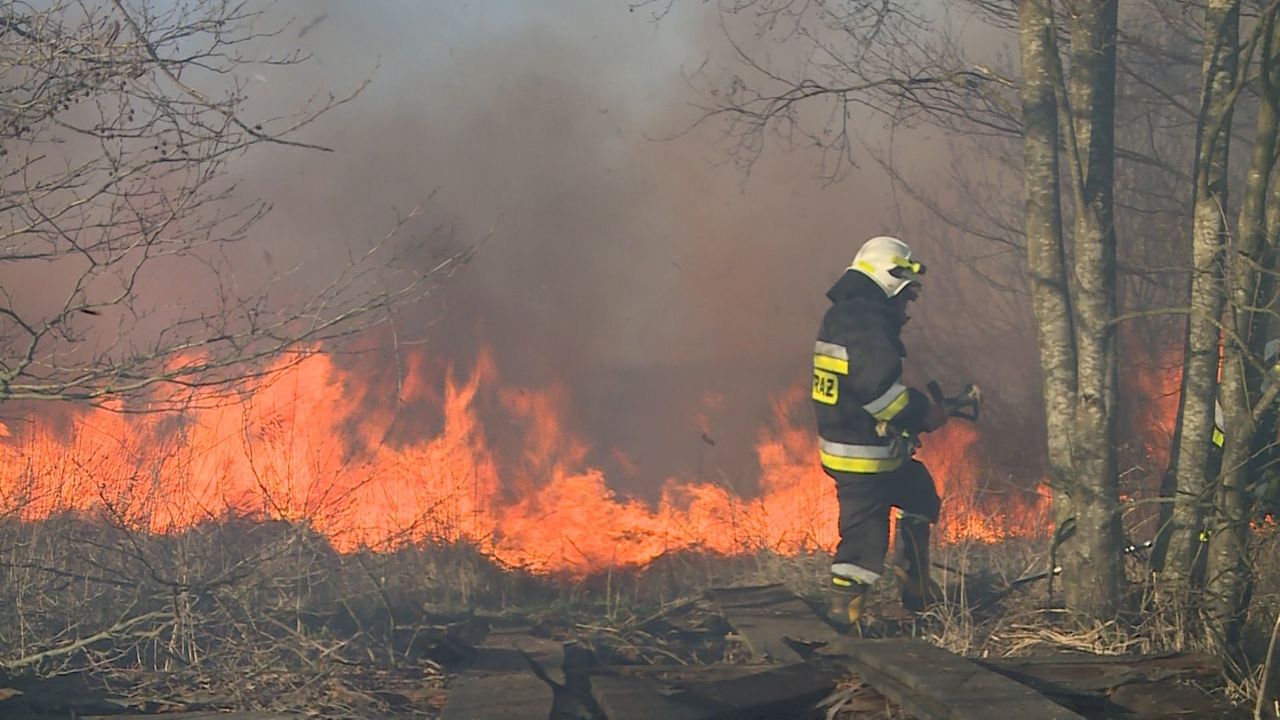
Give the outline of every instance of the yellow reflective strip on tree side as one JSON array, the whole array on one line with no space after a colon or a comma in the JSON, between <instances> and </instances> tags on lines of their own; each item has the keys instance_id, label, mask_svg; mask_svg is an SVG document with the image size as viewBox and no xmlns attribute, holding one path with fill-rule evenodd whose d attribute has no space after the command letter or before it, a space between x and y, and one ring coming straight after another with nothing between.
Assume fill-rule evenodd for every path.
<instances>
[{"instance_id":1,"label":"yellow reflective strip on tree side","mask_svg":"<svg viewBox=\"0 0 1280 720\"><path fill-rule=\"evenodd\" d=\"M814 354L814 368L832 372L843 375L847 375L849 370L849 360L826 355Z\"/></svg>"},{"instance_id":2,"label":"yellow reflective strip on tree side","mask_svg":"<svg viewBox=\"0 0 1280 720\"><path fill-rule=\"evenodd\" d=\"M1224 445L1225 437L1223 431L1215 427L1213 431L1212 440L1213 444L1219 447L1223 447Z\"/></svg>"},{"instance_id":3,"label":"yellow reflective strip on tree side","mask_svg":"<svg viewBox=\"0 0 1280 720\"><path fill-rule=\"evenodd\" d=\"M824 467L838 472L861 473L874 473L891 471L900 467L903 461L901 458L856 458L836 456L820 451L821 462Z\"/></svg>"},{"instance_id":4,"label":"yellow reflective strip on tree side","mask_svg":"<svg viewBox=\"0 0 1280 720\"><path fill-rule=\"evenodd\" d=\"M904 409L910 401L909 393L904 389L892 403L880 411L873 414L876 419L882 421L887 421L892 419Z\"/></svg>"}]
</instances>

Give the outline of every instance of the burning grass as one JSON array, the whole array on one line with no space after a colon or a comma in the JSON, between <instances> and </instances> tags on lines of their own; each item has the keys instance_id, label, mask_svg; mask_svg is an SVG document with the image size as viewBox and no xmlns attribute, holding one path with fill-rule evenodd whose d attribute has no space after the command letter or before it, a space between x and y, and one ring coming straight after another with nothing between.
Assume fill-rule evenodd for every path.
<instances>
[{"instance_id":1,"label":"burning grass","mask_svg":"<svg viewBox=\"0 0 1280 720\"><path fill-rule=\"evenodd\" d=\"M585 443L565 430L555 392L502 388L492 362L483 357L469 373L448 372L440 389L411 382L399 390L398 407L429 402L444 414L436 433L397 439L397 411L367 400L378 392L317 354L231 405L198 406L179 416L129 415L104 410L78 413L62 424L34 421L0 436L0 606L14 609L0 629L0 669L47 674L81 670L157 708L302 710L329 716L432 716L440 704L445 673L489 622L532 625L551 638L575 641L595 655L637 663L735 661L741 653L695 600L710 586L780 583L813 600L826 582L837 510L831 481L814 465L808 407L781 397L757 444L758 490L746 495L723 483L669 479L657 504L614 494L602 472L585 464ZM1139 594L1134 605L1147 611L1111 625L1080 629L1064 623L1041 581L1001 595L1015 579L1047 568L1048 496L1011 482L999 482L983 460L975 428L954 424L927 439L923 453L945 497L935 574L949 588L948 602L918 618L893 614L895 587L877 587L869 633L918 635L964 655L995 656L1055 647L1113 652L1188 647L1192 620ZM493 450L477 407L495 404L523 428L525 455L514 461ZM1258 589L1273 609L1280 589L1264 578ZM1136 559L1130 569L1142 588L1146 572ZM1259 556L1260 570L1280 566Z\"/></svg>"},{"instance_id":2,"label":"burning grass","mask_svg":"<svg viewBox=\"0 0 1280 720\"><path fill-rule=\"evenodd\" d=\"M318 353L271 376L273 380L230 405L198 403L181 415L128 415L106 409L83 411L61 425L37 417L0 440L0 512L33 521L69 511L108 514L118 525L155 533L181 533L197 524L230 515L306 523L338 551L392 550L425 542L474 545L508 567L583 577L610 569L642 567L659 557L687 552L799 555L831 548L836 540L836 506L832 483L816 464L807 395L779 399L755 446L760 478L751 493L706 480L665 479L658 502L651 504L616 494L602 471L585 463L587 443L566 430L556 392L506 388L497 383L495 364L483 356L468 376L447 372L439 390L414 381L401 388L398 403L361 402L379 391ZM934 472L949 507L939 533L947 541L1043 535L1047 524L1048 495L1023 488L991 486L974 428L955 424L929 437L922 455ZM477 406L487 403L500 406L503 423L515 423L524 433L521 458L505 457L493 448ZM396 440L399 408L429 402L443 413L437 433Z\"/></svg>"}]
</instances>

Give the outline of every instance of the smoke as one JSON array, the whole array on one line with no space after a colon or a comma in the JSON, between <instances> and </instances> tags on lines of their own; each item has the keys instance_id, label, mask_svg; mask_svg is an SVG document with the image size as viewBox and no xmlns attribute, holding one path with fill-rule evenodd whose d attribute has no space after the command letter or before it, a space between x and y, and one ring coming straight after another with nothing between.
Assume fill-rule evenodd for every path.
<instances>
[{"instance_id":1,"label":"smoke","mask_svg":"<svg viewBox=\"0 0 1280 720\"><path fill-rule=\"evenodd\" d=\"M754 468L753 443L774 397L806 381L813 333L826 303L822 296L864 238L889 229L889 188L873 173L857 173L842 183L824 187L809 155L777 153L762 158L748 179L728 163L712 127L688 130L701 116L685 76L715 52L720 32L703 7L682 9L655 24L619 5L585 2L565 4L484 3L482 7L440 3L380 4L381 13L346 2L290 6L304 35L316 83L352 84L377 64L372 83L353 107L345 108L308 139L336 147L335 154L274 156L241 169L252 186L275 201L275 212L261 230L307 249L381 231L392 217L431 195L428 218L406 231L424 233L445 222L459 244L486 238L474 261L417 312L400 318L403 334L424 336L427 351L468 365L481 343L491 346L503 380L522 386L568 385L571 422L595 447L591 460L610 468L633 463L633 491L655 490L665 476L722 473L739 479Z\"/></svg>"},{"instance_id":2,"label":"smoke","mask_svg":"<svg viewBox=\"0 0 1280 720\"><path fill-rule=\"evenodd\" d=\"M449 363L472 365L482 346L490 347L503 381L533 389L561 384L571 427L594 445L587 459L609 470L620 489L652 496L666 477L742 480L754 471L753 447L774 399L807 382L813 334L826 304L824 294L865 238L882 233L905 234L922 256L942 258L941 236L912 238L896 212L889 182L873 163L833 185L821 180L812 153L767 152L746 176L726 159L714 125L698 125L697 95L685 78L696 68L713 81L733 70L712 10L701 3L680 4L658 24L620 3L491 1L482 3L290 1L273 8L277 20L295 19L264 51L300 49L314 56L300 68L261 67L247 80L263 114L294 107L315 92L342 92L372 80L356 101L327 116L302 139L334 148L332 154L269 147L231 166L244 191L275 206L241 259L247 272L306 263L304 277L319 278L344 264L352 246L383 235L399 217L423 202L428 213L402 228L405 240L425 243L415 261L427 267L443 246L483 242L472 263L426 302L397 319L396 336L422 341L437 374ZM952 386L983 369L984 335L958 340L955 327L981 327L990 307L957 305L947 283L973 283L961 270L934 263L924 301L907 333L917 383L934 373ZM927 166L945 155L945 143L922 138L909 155ZM860 134L875 141L886 129L870 124ZM1035 389L1033 367L1014 354Z\"/></svg>"}]
</instances>

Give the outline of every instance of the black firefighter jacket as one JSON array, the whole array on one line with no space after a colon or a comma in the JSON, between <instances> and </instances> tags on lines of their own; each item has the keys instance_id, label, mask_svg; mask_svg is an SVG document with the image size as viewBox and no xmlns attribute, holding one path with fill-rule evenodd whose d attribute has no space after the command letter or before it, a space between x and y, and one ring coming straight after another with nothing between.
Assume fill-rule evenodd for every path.
<instances>
[{"instance_id":1,"label":"black firefighter jacket","mask_svg":"<svg viewBox=\"0 0 1280 720\"><path fill-rule=\"evenodd\" d=\"M864 274L851 270L846 272L826 294L833 303L824 316L815 342L812 397L816 411L822 465L830 471L860 473L889 472L900 466L906 457L906 448L899 438L903 432L917 432L932 402L921 392L903 386L901 376L906 351L900 339L901 327L879 286Z\"/></svg>"}]
</instances>

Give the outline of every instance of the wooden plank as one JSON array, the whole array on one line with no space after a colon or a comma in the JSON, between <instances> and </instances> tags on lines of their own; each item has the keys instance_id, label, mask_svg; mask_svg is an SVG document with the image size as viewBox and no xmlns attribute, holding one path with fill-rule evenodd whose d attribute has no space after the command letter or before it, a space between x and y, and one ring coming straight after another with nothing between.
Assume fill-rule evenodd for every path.
<instances>
[{"instance_id":1,"label":"wooden plank","mask_svg":"<svg viewBox=\"0 0 1280 720\"><path fill-rule=\"evenodd\" d=\"M1174 682L1159 683L1134 683L1120 686L1108 695L1111 703L1127 715L1135 719L1180 717L1201 720L1251 720L1253 712L1231 706L1224 698L1216 697L1193 685Z\"/></svg>"},{"instance_id":2,"label":"wooden plank","mask_svg":"<svg viewBox=\"0 0 1280 720\"><path fill-rule=\"evenodd\" d=\"M671 685L727 680L747 676L758 675L763 671L761 665L751 664L716 663L704 665L614 665L583 669L583 674L594 675L616 675L641 678L658 684Z\"/></svg>"},{"instance_id":3,"label":"wooden plank","mask_svg":"<svg viewBox=\"0 0 1280 720\"><path fill-rule=\"evenodd\" d=\"M699 698L707 706L716 706L721 708L712 715L713 720L771 720L775 718L792 716L813 708L816 703L826 697L834 690L837 680L836 674L815 665L806 663L786 666L749 676L706 682L686 684L685 692Z\"/></svg>"},{"instance_id":4,"label":"wooden plank","mask_svg":"<svg viewBox=\"0 0 1280 720\"><path fill-rule=\"evenodd\" d=\"M1160 706L1165 708L1164 714L1175 711L1194 717L1230 717L1230 705L1221 698L1202 693L1178 700L1190 684L1216 681L1221 675L1221 661L1205 655L1165 653L1156 655L1124 656L1052 655L979 660L975 662L1036 690L1056 702L1085 715L1102 714L1106 715L1129 714L1137 718L1161 716Z\"/></svg>"},{"instance_id":5,"label":"wooden plank","mask_svg":"<svg viewBox=\"0 0 1280 720\"><path fill-rule=\"evenodd\" d=\"M663 693L651 683L639 678L610 676L596 676L591 679L591 695L608 720L651 720L658 718L665 720L713 720L715 709L688 704L683 697L675 697Z\"/></svg>"},{"instance_id":6,"label":"wooden plank","mask_svg":"<svg viewBox=\"0 0 1280 720\"><path fill-rule=\"evenodd\" d=\"M890 675L866 666L859 666L856 670L858 677L886 698L905 710L916 720L933 720L946 717L946 708L930 696L919 694Z\"/></svg>"},{"instance_id":7,"label":"wooden plank","mask_svg":"<svg viewBox=\"0 0 1280 720\"><path fill-rule=\"evenodd\" d=\"M992 718L1036 718L1040 720L1082 720L1082 716L1051 701L1036 691L970 661L922 641L909 639L873 640L840 639L839 647L849 658L855 670L890 698L926 720L988 720ZM883 686L876 684L876 677L894 681Z\"/></svg>"},{"instance_id":8,"label":"wooden plank","mask_svg":"<svg viewBox=\"0 0 1280 720\"><path fill-rule=\"evenodd\" d=\"M308 716L301 714L282 713L266 711L223 712L210 711L206 712L187 712L139 714L133 713L90 716L78 716L83 720L138 720L146 718L152 720L300 720Z\"/></svg>"},{"instance_id":9,"label":"wooden plank","mask_svg":"<svg viewBox=\"0 0 1280 720\"><path fill-rule=\"evenodd\" d=\"M796 647L822 646L841 639L840 635L813 612L808 604L781 585L774 585L710 590L706 596L719 606L726 620L742 637L756 662L789 663L803 661L807 653L800 652Z\"/></svg>"},{"instance_id":10,"label":"wooden plank","mask_svg":"<svg viewBox=\"0 0 1280 720\"><path fill-rule=\"evenodd\" d=\"M1072 690L1084 692L1105 690L1132 682L1156 682L1173 678L1208 680L1216 679L1221 673L1221 662L1207 656L1192 654L1164 654L1151 656L1108 656L1092 657L1060 656L1018 657L975 661L982 665L1022 683L1034 686L1036 682L1049 683Z\"/></svg>"},{"instance_id":11,"label":"wooden plank","mask_svg":"<svg viewBox=\"0 0 1280 720\"><path fill-rule=\"evenodd\" d=\"M530 671L526 672L478 675L463 675L456 678L449 688L446 705L440 720L546 720L550 717L554 700L554 689Z\"/></svg>"},{"instance_id":12,"label":"wooden plank","mask_svg":"<svg viewBox=\"0 0 1280 720\"><path fill-rule=\"evenodd\" d=\"M528 629L516 629L495 630L489 634L481 644L479 648L512 649L523 653L536 672L549 682L562 686L566 683L563 667L565 658L564 642L535 636L530 634Z\"/></svg>"},{"instance_id":13,"label":"wooden plank","mask_svg":"<svg viewBox=\"0 0 1280 720\"><path fill-rule=\"evenodd\" d=\"M764 720L806 713L835 688L839 673L807 662L763 669L760 665L668 667L666 673L655 671L636 672L634 667L601 668L619 675L595 675L591 680L593 695L608 719L674 717L701 720Z\"/></svg>"},{"instance_id":14,"label":"wooden plank","mask_svg":"<svg viewBox=\"0 0 1280 720\"><path fill-rule=\"evenodd\" d=\"M858 674L897 703L923 720L978 720L1031 717L1043 720L1082 720L1081 716L1055 703L1034 690L975 663L921 641L908 639L858 640L842 636L815 614L812 607L779 584L754 587L710 590L706 595L720 607L726 619L744 638L758 661L786 662L804 659L797 646L814 646L821 656L844 655Z\"/></svg>"},{"instance_id":15,"label":"wooden plank","mask_svg":"<svg viewBox=\"0 0 1280 720\"><path fill-rule=\"evenodd\" d=\"M85 673L74 673L49 677L23 676L12 676L0 670L0 718L20 717L25 715L40 716L78 717L92 715L111 715L128 711L127 705L107 697L101 681Z\"/></svg>"},{"instance_id":16,"label":"wooden plank","mask_svg":"<svg viewBox=\"0 0 1280 720\"><path fill-rule=\"evenodd\" d=\"M530 660L526 654L513 648L478 647L465 665L464 670L467 675L494 674L518 674L531 671Z\"/></svg>"}]
</instances>

